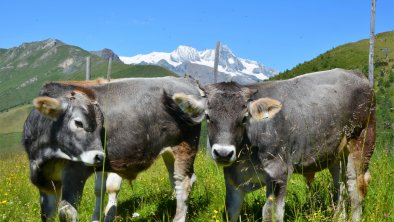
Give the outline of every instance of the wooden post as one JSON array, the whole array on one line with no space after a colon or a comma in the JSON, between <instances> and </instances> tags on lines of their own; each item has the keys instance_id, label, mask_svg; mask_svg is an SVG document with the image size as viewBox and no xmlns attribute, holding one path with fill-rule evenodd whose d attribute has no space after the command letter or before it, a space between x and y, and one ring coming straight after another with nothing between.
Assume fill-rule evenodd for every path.
<instances>
[{"instance_id":1,"label":"wooden post","mask_svg":"<svg viewBox=\"0 0 394 222\"><path fill-rule=\"evenodd\" d=\"M214 69L214 83L217 83L218 64L219 60L220 52L220 41L218 41L216 45L215 52ZM206 147L209 149L210 149L211 145L209 141L209 137L207 135L207 143Z\"/></svg>"},{"instance_id":2,"label":"wooden post","mask_svg":"<svg viewBox=\"0 0 394 222\"><path fill-rule=\"evenodd\" d=\"M219 57L220 55L219 56L220 52L220 41L218 41L216 45L215 53L214 68L214 83L217 83L217 78Z\"/></svg>"},{"instance_id":3,"label":"wooden post","mask_svg":"<svg viewBox=\"0 0 394 222\"><path fill-rule=\"evenodd\" d=\"M107 80L110 81L112 68L112 57L113 56L109 57L108 65L107 74Z\"/></svg>"},{"instance_id":4,"label":"wooden post","mask_svg":"<svg viewBox=\"0 0 394 222\"><path fill-rule=\"evenodd\" d=\"M372 89L374 86L374 41L375 23L375 16L376 0L372 0L371 18L370 21L370 40L369 59L369 70L368 74L370 86Z\"/></svg>"},{"instance_id":5,"label":"wooden post","mask_svg":"<svg viewBox=\"0 0 394 222\"><path fill-rule=\"evenodd\" d=\"M86 80L90 80L90 57L88 57L90 56L86 57Z\"/></svg>"}]
</instances>

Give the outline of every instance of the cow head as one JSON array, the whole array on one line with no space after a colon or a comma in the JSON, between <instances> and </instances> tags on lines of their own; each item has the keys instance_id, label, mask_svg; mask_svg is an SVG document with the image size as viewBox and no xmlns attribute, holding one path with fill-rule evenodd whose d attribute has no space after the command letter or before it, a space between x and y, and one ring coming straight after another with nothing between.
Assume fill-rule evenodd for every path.
<instances>
[{"instance_id":1,"label":"cow head","mask_svg":"<svg viewBox=\"0 0 394 222\"><path fill-rule=\"evenodd\" d=\"M220 164L226 166L230 165L236 160L238 149L247 139L246 132L247 128L252 124L263 121L269 121L280 111L282 106L280 102L274 99L268 98L261 98L254 100L250 99L258 91L247 87L243 87L235 83L219 83L217 84L209 85L204 88L205 96L201 98L196 98L190 95L178 94L174 94L173 99L180 106L184 112L189 113L197 120L202 121L204 115L207 122L208 132L208 138L211 145L210 153L215 161Z\"/></svg>"},{"instance_id":2,"label":"cow head","mask_svg":"<svg viewBox=\"0 0 394 222\"><path fill-rule=\"evenodd\" d=\"M101 139L103 128L103 115L98 104L92 96L93 95L80 90L74 90L57 98L53 98L45 96L36 97L33 101L34 108L46 117L43 121L47 122L47 129L42 129L42 135L40 139L43 144L45 152L43 155L51 157L66 159L73 161L79 161L89 165L97 165L103 163L104 155Z\"/></svg>"}]
</instances>

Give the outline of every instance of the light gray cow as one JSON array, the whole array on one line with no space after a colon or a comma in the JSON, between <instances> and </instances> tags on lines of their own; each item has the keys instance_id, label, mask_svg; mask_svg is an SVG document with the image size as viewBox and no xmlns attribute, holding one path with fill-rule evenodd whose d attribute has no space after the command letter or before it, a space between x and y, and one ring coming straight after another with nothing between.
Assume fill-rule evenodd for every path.
<instances>
[{"instance_id":1,"label":"light gray cow","mask_svg":"<svg viewBox=\"0 0 394 222\"><path fill-rule=\"evenodd\" d=\"M106 172L110 171L130 180L135 179L138 173L148 168L161 153L165 152L165 161L170 173L170 178L175 186L177 205L174 221L185 221L187 209L187 199L192 186L194 173L193 164L197 151L200 132L199 120L195 116L184 113L174 102L170 96L175 92L182 92L198 96L200 92L195 81L188 78L163 77L165 78L118 79L107 83L105 81L59 82L48 83L41 89L40 96L35 99L33 103L36 109L32 111L25 122L22 140L30 162L30 176L33 183L40 191L41 216L43 221L53 219L58 201L61 196L58 211L61 222L68 220L77 221L77 213L76 208L81 198L85 181L93 173L94 168L85 165L102 165L105 158ZM116 187L107 187L114 193L120 188ZM114 215L110 213L105 219L111 221ZM115 212L116 205L112 204L111 212ZM103 146L106 141L106 152L104 153ZM96 194L100 193L100 189L96 189ZM101 170L100 166L95 170Z\"/></svg>"},{"instance_id":2,"label":"light gray cow","mask_svg":"<svg viewBox=\"0 0 394 222\"><path fill-rule=\"evenodd\" d=\"M289 177L293 172L302 174L310 181L316 172L329 167L334 179L335 201L339 200L338 212L344 212L343 197L344 187L339 184L346 185L350 197L352 217L353 221L361 221L362 203L370 177L368 170L368 164L374 149L375 135L375 104L373 91L369 87L368 80L361 74L340 69L333 70L303 75L289 80L264 82L260 84L244 86L233 83L221 83L210 85L204 88L207 97L200 98L182 93L174 94L173 99L186 111L197 113L201 116L206 115L212 158L219 164L224 166L224 174L226 185L226 206L227 216L230 221L237 221L245 194L266 185L267 200L263 208L263 220L268 221L283 221L286 189ZM340 183L341 177L346 179Z\"/></svg>"}]
</instances>

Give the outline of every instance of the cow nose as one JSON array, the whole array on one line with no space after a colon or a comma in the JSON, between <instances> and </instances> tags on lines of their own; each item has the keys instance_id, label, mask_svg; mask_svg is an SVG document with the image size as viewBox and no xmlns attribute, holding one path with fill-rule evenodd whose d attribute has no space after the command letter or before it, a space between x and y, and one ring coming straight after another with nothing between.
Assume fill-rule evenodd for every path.
<instances>
[{"instance_id":1,"label":"cow nose","mask_svg":"<svg viewBox=\"0 0 394 222\"><path fill-rule=\"evenodd\" d=\"M215 149L213 151L215 156L225 159L230 159L234 153L234 151L227 152L226 150L221 150L219 151Z\"/></svg>"},{"instance_id":2,"label":"cow nose","mask_svg":"<svg viewBox=\"0 0 394 222\"><path fill-rule=\"evenodd\" d=\"M80 156L80 161L86 164L87 165L98 165L102 163L104 159L104 152L99 150L90 150L92 151L87 151L83 152Z\"/></svg>"},{"instance_id":3,"label":"cow nose","mask_svg":"<svg viewBox=\"0 0 394 222\"><path fill-rule=\"evenodd\" d=\"M235 152L236 154L235 146L231 145L226 145L214 144L212 147L212 156L215 161L220 164L224 165L228 165L235 161L236 157Z\"/></svg>"}]
</instances>

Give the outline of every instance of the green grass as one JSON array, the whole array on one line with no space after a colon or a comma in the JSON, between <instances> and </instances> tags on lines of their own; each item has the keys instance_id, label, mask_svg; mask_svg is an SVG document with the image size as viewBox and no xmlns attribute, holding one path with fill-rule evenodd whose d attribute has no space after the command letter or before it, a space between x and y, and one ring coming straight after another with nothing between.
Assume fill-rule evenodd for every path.
<instances>
[{"instance_id":1,"label":"green grass","mask_svg":"<svg viewBox=\"0 0 394 222\"><path fill-rule=\"evenodd\" d=\"M15 154L23 150L22 146L21 145L21 139L22 133L20 132L14 132L16 133L12 133L0 134L0 150L2 161L4 158L8 158L11 157ZM0 177L1 179L1 174Z\"/></svg>"},{"instance_id":2,"label":"green grass","mask_svg":"<svg viewBox=\"0 0 394 222\"><path fill-rule=\"evenodd\" d=\"M175 201L163 161L159 159L149 170L140 174L131 186L127 181L124 181L119 197L119 209L116 221L170 221L175 213ZM36 221L40 218L39 211L39 193L29 181L29 176L28 162L25 154L20 152L12 155L2 152L0 166L0 221ZM326 170L319 173L311 188L308 189L302 177L298 175L293 175L289 183L285 211L285 221L332 221L333 210L332 205L332 180L330 174ZM195 165L197 180L193 187L190 197L188 215L188 221L213 221L213 216L219 218L223 210L225 198L225 190L222 169L216 166L203 149L198 154ZM394 207L394 182L393 178L394 172L393 165L394 159L393 154L388 148L382 147L379 138L377 149L372 159L370 170L373 177L364 207L363 221L394 221L393 213ZM266 199L263 189L247 195L241 214L244 221L258 221L261 216L262 207ZM85 187L84 194L79 210L80 221L86 221L90 219L94 204L94 181L92 176L88 181ZM138 212L140 217L132 218L133 212Z\"/></svg>"}]
</instances>

